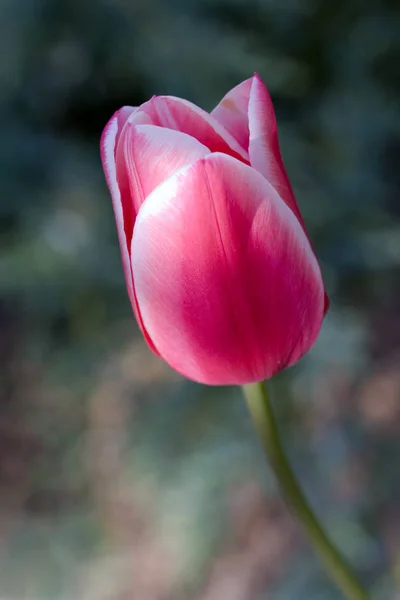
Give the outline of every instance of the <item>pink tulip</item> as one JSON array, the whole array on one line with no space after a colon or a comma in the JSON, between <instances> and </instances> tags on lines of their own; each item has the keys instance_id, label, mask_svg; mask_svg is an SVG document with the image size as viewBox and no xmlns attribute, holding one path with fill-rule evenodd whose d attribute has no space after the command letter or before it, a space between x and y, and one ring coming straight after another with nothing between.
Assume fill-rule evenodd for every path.
<instances>
[{"instance_id":1,"label":"pink tulip","mask_svg":"<svg viewBox=\"0 0 400 600\"><path fill-rule=\"evenodd\" d=\"M111 118L102 135L101 146L102 161L113 203L127 287L135 316L149 346L172 367L190 379L207 384L244 384L265 379L299 360L317 339L327 305L321 271L311 246L283 164L279 148L275 115L270 97L261 79L256 74L229 92L210 114L186 100L168 96L155 97L138 107L123 107Z\"/></svg>"}]
</instances>

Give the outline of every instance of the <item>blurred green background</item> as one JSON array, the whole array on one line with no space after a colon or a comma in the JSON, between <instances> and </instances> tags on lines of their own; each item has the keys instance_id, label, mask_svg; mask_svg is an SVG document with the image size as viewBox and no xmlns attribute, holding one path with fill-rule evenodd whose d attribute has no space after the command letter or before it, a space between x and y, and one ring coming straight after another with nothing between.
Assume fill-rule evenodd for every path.
<instances>
[{"instance_id":1,"label":"blurred green background","mask_svg":"<svg viewBox=\"0 0 400 600\"><path fill-rule=\"evenodd\" d=\"M0 0L0 175L2 191L0 205L0 599L7 600L337 600L341 597L329 581L280 498L237 389L207 388L184 381L148 351L136 328L125 289L111 203L99 160L99 135L112 113L124 104L137 105L155 93L184 96L210 111L229 88L258 71L270 89L276 108L283 156L322 266L332 305L316 347L300 364L277 377L271 388L279 422L293 463L319 515L378 600L399 599L400 579L400 220L399 7L393 0L18 0Z\"/></svg>"}]
</instances>

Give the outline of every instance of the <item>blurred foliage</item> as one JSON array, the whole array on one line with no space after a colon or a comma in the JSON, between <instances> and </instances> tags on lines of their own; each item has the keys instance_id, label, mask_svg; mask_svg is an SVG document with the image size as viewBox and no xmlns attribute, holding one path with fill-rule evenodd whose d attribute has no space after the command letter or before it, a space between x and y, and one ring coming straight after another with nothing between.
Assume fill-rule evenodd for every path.
<instances>
[{"instance_id":1,"label":"blurred foliage","mask_svg":"<svg viewBox=\"0 0 400 600\"><path fill-rule=\"evenodd\" d=\"M324 271L332 306L316 348L298 365L271 383L278 416L293 462L319 514L378 598L393 599L400 568L400 311L400 221L399 6L392 0L134 0L2 0L0 10L0 118L3 143L0 149L0 331L0 596L9 599L184 600L339 599L279 498L237 390L205 388L182 380L148 352L137 332L125 290L111 205L99 161L98 144L101 131L111 114L124 104L137 104L158 93L178 94L210 110L228 89L257 70L268 85L276 105L283 156Z\"/></svg>"}]
</instances>

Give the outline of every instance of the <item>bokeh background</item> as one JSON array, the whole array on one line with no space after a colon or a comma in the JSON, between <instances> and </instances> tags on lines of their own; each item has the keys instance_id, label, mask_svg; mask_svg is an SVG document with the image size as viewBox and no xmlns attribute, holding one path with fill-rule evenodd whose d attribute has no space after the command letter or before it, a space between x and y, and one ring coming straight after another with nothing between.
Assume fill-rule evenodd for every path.
<instances>
[{"instance_id":1,"label":"bokeh background","mask_svg":"<svg viewBox=\"0 0 400 600\"><path fill-rule=\"evenodd\" d=\"M400 575L400 220L399 7L392 0L67 0L0 0L0 187L0 598L6 600L337 600L341 597L326 576L279 496L237 389L207 388L183 380L148 351L135 326L125 289L112 210L99 159L99 136L110 115L123 104L135 105L158 93L183 96L210 110L228 89L257 70L268 85L276 106L283 156L323 269L332 305L316 347L299 365L278 376L271 386L276 412L289 454L318 514L378 600L399 599Z\"/></svg>"}]
</instances>

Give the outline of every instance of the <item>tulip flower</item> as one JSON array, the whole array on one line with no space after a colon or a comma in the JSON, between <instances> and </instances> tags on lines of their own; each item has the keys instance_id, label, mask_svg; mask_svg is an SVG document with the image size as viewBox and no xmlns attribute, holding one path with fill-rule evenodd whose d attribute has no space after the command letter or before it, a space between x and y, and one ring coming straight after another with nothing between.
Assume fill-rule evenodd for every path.
<instances>
[{"instance_id":1,"label":"tulip flower","mask_svg":"<svg viewBox=\"0 0 400 600\"><path fill-rule=\"evenodd\" d=\"M210 114L186 100L169 96L156 96L138 107L123 107L113 116L104 130L101 142L102 161L113 203L128 293L137 321L150 348L176 370L190 379L207 384L245 384L269 378L278 371L295 363L311 348L317 338L327 306L322 276L282 161L273 106L267 90L257 74L231 90Z\"/></svg>"},{"instance_id":2,"label":"tulip flower","mask_svg":"<svg viewBox=\"0 0 400 600\"><path fill-rule=\"evenodd\" d=\"M369 600L369 596L346 561L329 538L304 495L285 454L264 380L299 360L311 347L317 338L328 304L320 269L282 161L273 106L267 89L256 74L231 90L210 114L184 99L168 96L155 97L138 107L123 107L110 119L101 139L102 162L112 198L128 292L136 319L150 348L176 370L190 379L207 384L241 384L257 432L285 497L332 578L348 600Z\"/></svg>"}]
</instances>

